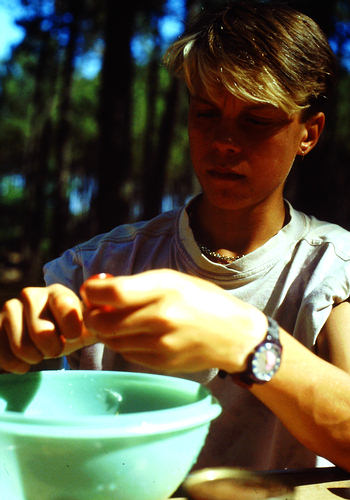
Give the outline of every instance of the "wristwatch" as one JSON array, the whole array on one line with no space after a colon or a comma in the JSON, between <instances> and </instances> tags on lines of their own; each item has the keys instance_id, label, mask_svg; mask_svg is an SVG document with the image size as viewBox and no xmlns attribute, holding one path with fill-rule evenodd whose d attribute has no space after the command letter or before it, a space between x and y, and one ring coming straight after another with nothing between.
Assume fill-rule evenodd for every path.
<instances>
[{"instance_id":1,"label":"wristwatch","mask_svg":"<svg viewBox=\"0 0 350 500\"><path fill-rule=\"evenodd\" d=\"M279 338L279 327L276 321L272 317L267 317L268 321L268 327L266 335L263 341L256 346L254 350L249 356L247 362L247 369L243 372L232 374L232 378L239 384L246 386L250 386L253 384L263 384L271 380L278 370L281 364L282 348ZM227 373L220 369L219 374L220 377L225 377Z\"/></svg>"}]
</instances>

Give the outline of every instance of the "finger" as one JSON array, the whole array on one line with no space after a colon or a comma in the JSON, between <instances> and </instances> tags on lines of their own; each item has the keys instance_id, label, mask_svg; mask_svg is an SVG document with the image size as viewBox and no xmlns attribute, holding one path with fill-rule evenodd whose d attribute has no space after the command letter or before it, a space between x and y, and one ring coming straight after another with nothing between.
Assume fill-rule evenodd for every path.
<instances>
[{"instance_id":1,"label":"finger","mask_svg":"<svg viewBox=\"0 0 350 500\"><path fill-rule=\"evenodd\" d=\"M1 369L7 372L22 374L27 372L30 368L30 364L17 358L13 353L11 349L7 335L4 331L2 327L2 317L0 320L1 324L0 333L0 365Z\"/></svg>"},{"instance_id":2,"label":"finger","mask_svg":"<svg viewBox=\"0 0 350 500\"><path fill-rule=\"evenodd\" d=\"M118 335L132 334L136 331L145 331L144 326L138 322L140 321L133 321L129 318L132 314L130 310L119 311L115 310L108 312L98 309L91 309L84 312L84 321L87 328L92 331L98 336L114 337Z\"/></svg>"},{"instance_id":3,"label":"finger","mask_svg":"<svg viewBox=\"0 0 350 500\"><path fill-rule=\"evenodd\" d=\"M94 280L103 280L109 278L113 278L113 275L108 273L100 273L91 276L81 285L80 290L80 294L84 302L84 305L88 308L92 308L93 306L88 299L85 292L85 289L87 282ZM110 310L113 308L110 306L99 306L105 310Z\"/></svg>"},{"instance_id":4,"label":"finger","mask_svg":"<svg viewBox=\"0 0 350 500\"><path fill-rule=\"evenodd\" d=\"M22 290L21 297L24 307L24 311L29 337L37 348L42 354L44 358L54 358L61 355L64 347L64 342L60 335L58 328L55 323L54 317L50 311L48 301L48 289L44 287L43 288L35 287L29 287Z\"/></svg>"},{"instance_id":5,"label":"finger","mask_svg":"<svg viewBox=\"0 0 350 500\"><path fill-rule=\"evenodd\" d=\"M182 348L181 343L177 342L173 334L163 335L154 335L134 334L136 335L104 339L100 339L111 349L119 353L127 360L150 368L176 372L183 371L187 372L200 371L209 367L207 358L198 353L195 355Z\"/></svg>"},{"instance_id":6,"label":"finger","mask_svg":"<svg viewBox=\"0 0 350 500\"><path fill-rule=\"evenodd\" d=\"M167 371L169 373L182 371L182 367L181 369L176 362L175 364L173 359L160 355L156 353L148 353L132 351L122 353L123 358L129 362L132 363L138 364L150 369L155 370Z\"/></svg>"},{"instance_id":7,"label":"finger","mask_svg":"<svg viewBox=\"0 0 350 500\"><path fill-rule=\"evenodd\" d=\"M77 350L81 349L84 347L100 342L100 341L96 335L88 330L84 327L82 334L79 338L75 339L71 339L64 342L64 348L61 355L66 356L72 353Z\"/></svg>"},{"instance_id":8,"label":"finger","mask_svg":"<svg viewBox=\"0 0 350 500\"><path fill-rule=\"evenodd\" d=\"M170 270L157 270L155 271L148 271L138 274L130 276L122 276L100 280L87 280L82 289L82 294L84 302L96 307L107 305L120 308L141 306L156 300L161 296L165 289L168 290L174 285L178 274Z\"/></svg>"},{"instance_id":9,"label":"finger","mask_svg":"<svg viewBox=\"0 0 350 500\"><path fill-rule=\"evenodd\" d=\"M93 331L99 336L112 337L127 335L134 335L135 333L154 334L165 333L171 329L171 325L167 317L161 314L158 305L153 303L132 308L116 309L108 311L99 308L89 309L84 312L84 321L87 328Z\"/></svg>"},{"instance_id":10,"label":"finger","mask_svg":"<svg viewBox=\"0 0 350 500\"><path fill-rule=\"evenodd\" d=\"M60 334L68 341L75 340L81 336L83 331L83 320L82 305L78 297L72 291L61 285L57 284L49 287L48 294L48 302L50 310L58 327Z\"/></svg>"},{"instance_id":11,"label":"finger","mask_svg":"<svg viewBox=\"0 0 350 500\"><path fill-rule=\"evenodd\" d=\"M114 349L114 341L108 341L106 345L119 353L129 362L136 363L151 369L166 371L170 373L189 372L187 373L209 369L207 361L200 358L198 359L194 359L195 365L192 360L180 353L159 349L154 350L143 349L145 350L137 349L124 350Z\"/></svg>"},{"instance_id":12,"label":"finger","mask_svg":"<svg viewBox=\"0 0 350 500\"><path fill-rule=\"evenodd\" d=\"M152 369L174 369L174 361L176 358L172 353L168 351L162 340L163 340L161 336L152 336L141 334L133 334L135 335L110 338L102 338L100 339L107 347L123 356L127 361L139 364Z\"/></svg>"},{"instance_id":13,"label":"finger","mask_svg":"<svg viewBox=\"0 0 350 500\"><path fill-rule=\"evenodd\" d=\"M3 315L2 330L6 333L11 350L15 357L30 364L36 364L42 361L43 357L40 351L35 346L28 335L28 331L26 326L23 308L23 304L18 299L13 299L6 302L3 309Z\"/></svg>"},{"instance_id":14,"label":"finger","mask_svg":"<svg viewBox=\"0 0 350 500\"><path fill-rule=\"evenodd\" d=\"M111 338L110 337L98 336L99 340L108 345L111 349L120 353L128 352L153 353L158 353L156 355L167 354L168 350L162 341L162 337L157 335L146 335L142 333L136 333L133 335L128 335Z\"/></svg>"},{"instance_id":15,"label":"finger","mask_svg":"<svg viewBox=\"0 0 350 500\"><path fill-rule=\"evenodd\" d=\"M101 339L107 347L123 356L128 361L135 363L154 369L158 369L175 372L184 371L195 371L207 368L207 363L203 363L201 358L194 360L196 361L195 370L193 370L193 365L187 354L182 352L173 340L172 335L152 335L136 334L131 336L117 337L113 339Z\"/></svg>"}]
</instances>

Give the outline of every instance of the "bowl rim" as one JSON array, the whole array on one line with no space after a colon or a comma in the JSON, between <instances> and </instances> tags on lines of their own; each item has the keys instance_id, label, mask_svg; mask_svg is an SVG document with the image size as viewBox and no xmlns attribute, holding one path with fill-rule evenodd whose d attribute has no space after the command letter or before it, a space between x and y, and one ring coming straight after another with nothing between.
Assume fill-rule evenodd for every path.
<instances>
[{"instance_id":1,"label":"bowl rim","mask_svg":"<svg viewBox=\"0 0 350 500\"><path fill-rule=\"evenodd\" d=\"M245 483L251 481L264 487L269 488L280 488L283 495L289 494L294 492L295 488L281 478L267 476L265 471L255 471L253 470L230 466L219 466L217 467L210 467L196 470L190 473L185 479L182 486L184 490L191 498L192 489L199 485L205 485L216 481L227 480L232 480Z\"/></svg>"},{"instance_id":2,"label":"bowl rim","mask_svg":"<svg viewBox=\"0 0 350 500\"><path fill-rule=\"evenodd\" d=\"M127 438L134 436L149 436L179 431L208 424L221 413L222 409L217 399L213 396L208 388L196 381L169 375L135 372L80 370L48 370L40 372L41 377L53 377L59 375L65 377L84 377L93 375L99 377L121 377L133 380L142 379L150 382L154 381L167 382L173 384L179 384L193 390L203 390L203 396L200 400L180 406L165 409L112 415L82 416L67 417L63 419L20 414L14 411L5 411L0 414L0 431L18 435L48 437L52 438L75 437L80 439L103 438L107 439L112 437ZM21 375L5 374L0 376L0 388L1 380L10 379L14 377L24 377ZM38 372L31 372L23 376L37 376Z\"/></svg>"}]
</instances>

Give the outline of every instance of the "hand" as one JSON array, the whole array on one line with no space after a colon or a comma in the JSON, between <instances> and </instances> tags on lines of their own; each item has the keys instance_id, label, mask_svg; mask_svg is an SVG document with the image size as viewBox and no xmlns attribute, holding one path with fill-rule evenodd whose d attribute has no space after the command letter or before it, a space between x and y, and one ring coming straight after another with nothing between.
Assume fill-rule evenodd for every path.
<instances>
[{"instance_id":1,"label":"hand","mask_svg":"<svg viewBox=\"0 0 350 500\"><path fill-rule=\"evenodd\" d=\"M106 278L102 280L87 280L81 289L82 300L89 306L84 313L85 324L89 330L94 331L98 338L112 349L119 352L130 361L142 364L150 368L172 372L179 371L195 371L215 367L220 368L232 373L244 370L247 356L266 334L267 322L266 317L255 308L233 297L227 292L207 281L170 270L154 270L127 277Z\"/></svg>"},{"instance_id":2,"label":"hand","mask_svg":"<svg viewBox=\"0 0 350 500\"><path fill-rule=\"evenodd\" d=\"M32 364L36 364L46 358L52 358L66 355L84 346L96 342L96 338L86 329L83 323L82 305L80 299L69 289L59 284L55 284L48 287L31 287L23 289L19 299L12 299L6 302L0 314L0 368L8 372L23 373L27 372Z\"/></svg>"}]
</instances>

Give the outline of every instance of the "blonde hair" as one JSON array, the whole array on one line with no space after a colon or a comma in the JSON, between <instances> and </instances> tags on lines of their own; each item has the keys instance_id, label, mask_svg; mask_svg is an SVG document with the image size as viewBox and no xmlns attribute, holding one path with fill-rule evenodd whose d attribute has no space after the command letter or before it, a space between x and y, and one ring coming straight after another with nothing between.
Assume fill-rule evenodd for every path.
<instances>
[{"instance_id":1,"label":"blonde hair","mask_svg":"<svg viewBox=\"0 0 350 500\"><path fill-rule=\"evenodd\" d=\"M213 100L223 86L231 93L241 99L275 105L290 115L303 109L305 117L321 109L330 92L334 78L335 59L325 36L317 24L309 17L287 6L255 1L238 1L215 13L204 13L185 33L182 37L171 45L163 58L169 70L184 79L192 95L201 88Z\"/></svg>"}]
</instances>

